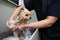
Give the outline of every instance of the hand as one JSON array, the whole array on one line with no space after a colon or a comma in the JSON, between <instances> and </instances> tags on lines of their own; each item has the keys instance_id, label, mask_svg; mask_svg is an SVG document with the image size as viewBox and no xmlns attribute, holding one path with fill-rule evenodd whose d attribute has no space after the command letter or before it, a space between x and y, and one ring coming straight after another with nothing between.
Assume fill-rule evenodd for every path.
<instances>
[{"instance_id":1,"label":"hand","mask_svg":"<svg viewBox=\"0 0 60 40\"><path fill-rule=\"evenodd\" d=\"M23 24L15 26L19 29L22 29L27 28L27 24Z\"/></svg>"},{"instance_id":2,"label":"hand","mask_svg":"<svg viewBox=\"0 0 60 40\"><path fill-rule=\"evenodd\" d=\"M9 25L10 27L10 21L9 19L6 23L6 24L10 29Z\"/></svg>"},{"instance_id":3,"label":"hand","mask_svg":"<svg viewBox=\"0 0 60 40\"><path fill-rule=\"evenodd\" d=\"M23 4L19 6L21 7L19 8L25 8L25 5Z\"/></svg>"},{"instance_id":4,"label":"hand","mask_svg":"<svg viewBox=\"0 0 60 40\"><path fill-rule=\"evenodd\" d=\"M14 27L12 26L11 25L12 19L9 19L6 23L8 27L12 29Z\"/></svg>"}]
</instances>

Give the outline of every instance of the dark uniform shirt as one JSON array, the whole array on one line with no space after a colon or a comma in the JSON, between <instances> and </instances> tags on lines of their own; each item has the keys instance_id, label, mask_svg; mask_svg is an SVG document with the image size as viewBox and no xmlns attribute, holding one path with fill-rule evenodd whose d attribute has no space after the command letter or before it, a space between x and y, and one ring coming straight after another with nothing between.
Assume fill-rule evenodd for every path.
<instances>
[{"instance_id":1,"label":"dark uniform shirt","mask_svg":"<svg viewBox=\"0 0 60 40\"><path fill-rule=\"evenodd\" d=\"M48 16L54 16L59 18L56 22L57 23L54 23L51 27L47 28L43 28L38 30L41 32L41 39L44 40L60 40L60 4L60 0L30 0L24 3L27 9L29 10L33 10L33 8L36 12L36 16L37 14L38 21L43 20ZM25 0L25 1L26 1L27 0Z\"/></svg>"}]
</instances>

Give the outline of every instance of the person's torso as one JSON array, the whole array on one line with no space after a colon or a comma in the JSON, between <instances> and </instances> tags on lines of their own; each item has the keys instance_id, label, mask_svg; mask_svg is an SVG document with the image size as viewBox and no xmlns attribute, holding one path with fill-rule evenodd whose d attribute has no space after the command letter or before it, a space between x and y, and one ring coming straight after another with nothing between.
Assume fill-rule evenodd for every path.
<instances>
[{"instance_id":1,"label":"person's torso","mask_svg":"<svg viewBox=\"0 0 60 40\"><path fill-rule=\"evenodd\" d=\"M36 16L37 14L38 21L43 20L49 15L47 15L48 13L48 7L50 7L50 5L56 0L33 0L34 2L33 1L35 12L36 10ZM53 26L49 28L45 28L39 29L42 34L41 34L43 39L46 40L60 40L60 17L54 25L51 25Z\"/></svg>"}]
</instances>

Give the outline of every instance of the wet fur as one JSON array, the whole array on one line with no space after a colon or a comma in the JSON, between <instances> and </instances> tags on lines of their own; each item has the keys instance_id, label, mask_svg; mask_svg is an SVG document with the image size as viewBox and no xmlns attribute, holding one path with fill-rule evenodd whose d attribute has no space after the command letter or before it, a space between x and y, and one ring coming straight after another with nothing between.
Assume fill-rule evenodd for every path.
<instances>
[{"instance_id":1,"label":"wet fur","mask_svg":"<svg viewBox=\"0 0 60 40\"><path fill-rule=\"evenodd\" d=\"M13 25L18 25L27 23L28 19L29 21L31 17L32 16L30 11L29 11L25 8L24 8L20 10L20 15L19 13L18 17L16 21L18 21ZM18 34L20 30L17 28L16 29L12 28L14 29L13 32L13 33L15 37L19 37L19 34ZM26 37L26 33L27 33L26 29L21 30L23 33L24 37ZM15 17L14 21L16 19ZM28 14L28 15L27 16L27 14Z\"/></svg>"}]
</instances>

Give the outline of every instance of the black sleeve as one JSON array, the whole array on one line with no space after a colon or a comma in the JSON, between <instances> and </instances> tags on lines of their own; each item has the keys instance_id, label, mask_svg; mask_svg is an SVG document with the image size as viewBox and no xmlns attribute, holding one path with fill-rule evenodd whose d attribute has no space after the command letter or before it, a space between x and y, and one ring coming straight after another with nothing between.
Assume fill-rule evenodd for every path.
<instances>
[{"instance_id":1,"label":"black sleeve","mask_svg":"<svg viewBox=\"0 0 60 40\"><path fill-rule=\"evenodd\" d=\"M60 17L60 0L56 0L55 2L51 3L51 5L49 5L48 10L48 16L53 16Z\"/></svg>"},{"instance_id":2,"label":"black sleeve","mask_svg":"<svg viewBox=\"0 0 60 40\"><path fill-rule=\"evenodd\" d=\"M33 7L33 3L32 0L26 0L28 1L25 0L24 3L25 7L29 10L30 10L30 11L34 9Z\"/></svg>"}]
</instances>

